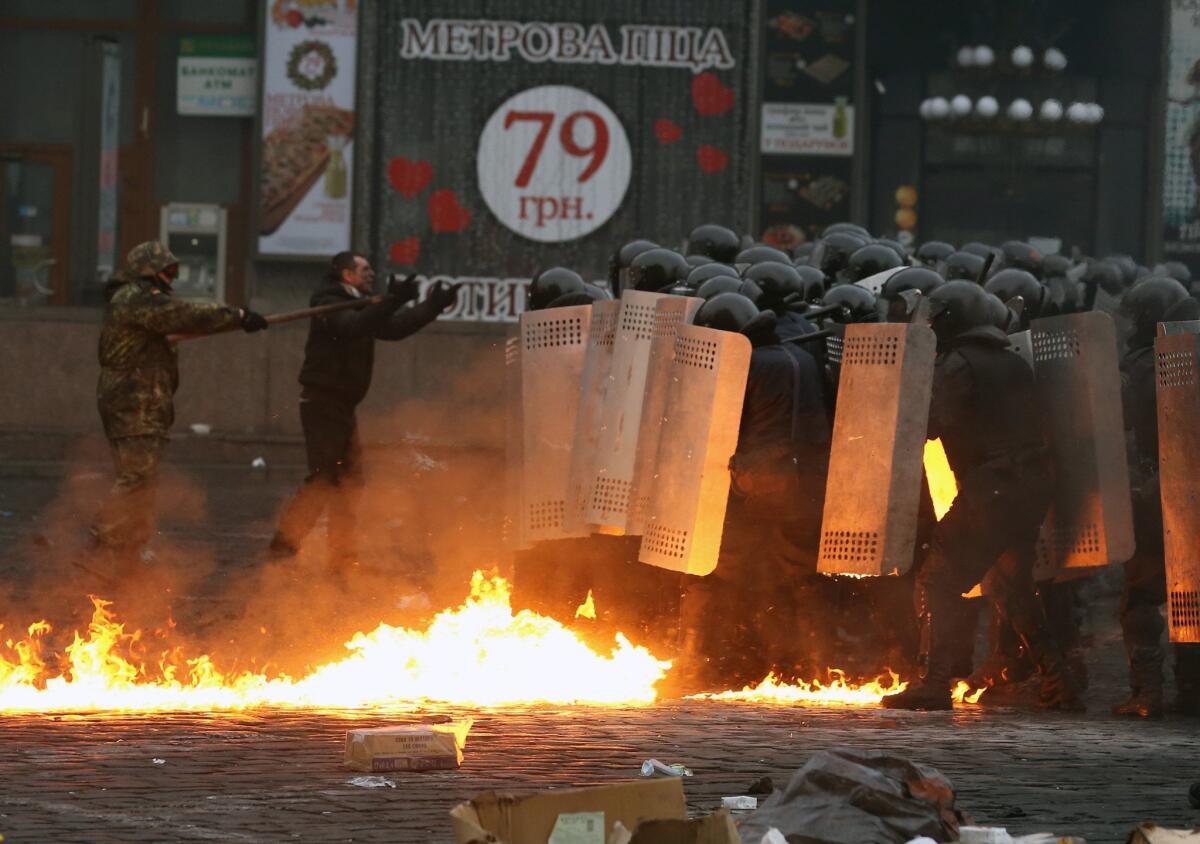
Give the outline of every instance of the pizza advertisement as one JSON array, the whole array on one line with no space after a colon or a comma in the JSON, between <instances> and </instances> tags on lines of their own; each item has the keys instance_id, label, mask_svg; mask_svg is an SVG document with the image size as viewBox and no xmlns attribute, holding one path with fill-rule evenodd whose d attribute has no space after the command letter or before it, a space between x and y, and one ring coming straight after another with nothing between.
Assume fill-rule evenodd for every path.
<instances>
[{"instance_id":1,"label":"pizza advertisement","mask_svg":"<svg viewBox=\"0 0 1200 844\"><path fill-rule=\"evenodd\" d=\"M349 248L351 240L353 150L358 0L263 0L266 8L263 51L261 125L257 229L259 255L324 258Z\"/></svg>"}]
</instances>

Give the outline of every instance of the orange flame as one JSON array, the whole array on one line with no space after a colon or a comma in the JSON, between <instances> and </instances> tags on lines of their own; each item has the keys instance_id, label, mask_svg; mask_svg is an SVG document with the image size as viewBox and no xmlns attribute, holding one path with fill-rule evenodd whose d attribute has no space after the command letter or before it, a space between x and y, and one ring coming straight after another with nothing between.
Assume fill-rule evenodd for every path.
<instances>
[{"instance_id":1,"label":"orange flame","mask_svg":"<svg viewBox=\"0 0 1200 844\"><path fill-rule=\"evenodd\" d=\"M849 706L865 706L879 703L884 696L901 692L907 687L907 683L901 681L899 675L889 670L886 678L882 676L862 684L854 684L848 681L843 671L831 668L827 673L831 679L827 682L816 680L791 684L783 683L778 675L771 673L755 686L747 686L739 691L731 690L719 693L707 693L689 696L693 699L794 704Z\"/></svg>"},{"instance_id":2,"label":"orange flame","mask_svg":"<svg viewBox=\"0 0 1200 844\"><path fill-rule=\"evenodd\" d=\"M970 684L960 679L952 691L952 697L954 702L960 704L964 703L969 704L976 704L986 691L986 687L974 690L972 690Z\"/></svg>"},{"instance_id":3,"label":"orange flame","mask_svg":"<svg viewBox=\"0 0 1200 844\"><path fill-rule=\"evenodd\" d=\"M194 709L219 710L261 706L343 707L433 701L495 706L531 703L626 704L654 701L654 685L671 666L617 633L611 654L597 654L561 623L527 610L512 611L508 582L476 571L472 578L470 594L461 606L438 613L424 631L381 625L369 633L358 633L345 645L349 654L298 679L247 672L223 674L207 655L186 658L172 650L162 654L157 665L148 666L133 654L141 634L126 632L103 599L93 598L94 611L85 636L77 632L63 655L64 670L51 670L43 656L43 637L50 627L41 622L30 627L27 639L7 641L0 651L0 711L144 711Z\"/></svg>"},{"instance_id":4,"label":"orange flame","mask_svg":"<svg viewBox=\"0 0 1200 844\"><path fill-rule=\"evenodd\" d=\"M596 611L593 593L590 589L587 595L585 601L578 606L575 612L575 618L583 618L592 620L596 620Z\"/></svg>"},{"instance_id":5,"label":"orange flame","mask_svg":"<svg viewBox=\"0 0 1200 844\"><path fill-rule=\"evenodd\" d=\"M953 504L958 492L956 478L950 466L941 439L926 440L924 450L923 461L933 503L936 519L940 521Z\"/></svg>"}]
</instances>

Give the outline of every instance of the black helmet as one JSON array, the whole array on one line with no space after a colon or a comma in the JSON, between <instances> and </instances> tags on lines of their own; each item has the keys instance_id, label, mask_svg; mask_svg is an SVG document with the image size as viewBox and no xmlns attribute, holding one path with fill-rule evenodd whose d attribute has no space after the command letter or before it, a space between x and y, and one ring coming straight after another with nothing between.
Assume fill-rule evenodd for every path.
<instances>
[{"instance_id":1,"label":"black helmet","mask_svg":"<svg viewBox=\"0 0 1200 844\"><path fill-rule=\"evenodd\" d=\"M564 307L569 307L592 304L597 301L608 300L612 298L608 291L596 285L585 282L583 291L567 293L550 302L545 309Z\"/></svg>"},{"instance_id":2,"label":"black helmet","mask_svg":"<svg viewBox=\"0 0 1200 844\"><path fill-rule=\"evenodd\" d=\"M723 292L714 296L703 304L697 311L693 323L698 326L739 333L751 326L760 316L760 310L749 298L734 292Z\"/></svg>"},{"instance_id":3,"label":"black helmet","mask_svg":"<svg viewBox=\"0 0 1200 844\"><path fill-rule=\"evenodd\" d=\"M840 284L832 287L823 295L822 305L838 305L843 308L843 312L833 314L831 318L838 323L855 323L878 322L878 315L875 295L865 288L855 284Z\"/></svg>"},{"instance_id":4,"label":"black helmet","mask_svg":"<svg viewBox=\"0 0 1200 844\"><path fill-rule=\"evenodd\" d=\"M1120 312L1132 322L1130 344L1136 348L1152 344L1156 333L1156 325L1165 319L1169 310L1190 297L1188 291L1178 280L1164 276L1151 276L1135 284L1123 297L1120 306Z\"/></svg>"},{"instance_id":5,"label":"black helmet","mask_svg":"<svg viewBox=\"0 0 1200 844\"><path fill-rule=\"evenodd\" d=\"M984 288L1005 303L1018 296L1022 297L1024 308L1021 319L1022 328L1027 328L1029 321L1039 316L1046 298L1046 290L1033 274L1021 269L1005 268L993 275L985 284Z\"/></svg>"},{"instance_id":6,"label":"black helmet","mask_svg":"<svg viewBox=\"0 0 1200 844\"><path fill-rule=\"evenodd\" d=\"M839 274L846 266L851 254L866 245L869 241L860 235L847 231L835 231L819 241L810 257L810 264L825 273L827 284L833 284L837 279Z\"/></svg>"},{"instance_id":7,"label":"black helmet","mask_svg":"<svg viewBox=\"0 0 1200 844\"><path fill-rule=\"evenodd\" d=\"M921 245L915 253L918 261L925 266L935 268L950 255L956 251L955 247L949 243L941 241L930 241Z\"/></svg>"},{"instance_id":8,"label":"black helmet","mask_svg":"<svg viewBox=\"0 0 1200 844\"><path fill-rule=\"evenodd\" d=\"M736 293L748 299L756 305L763 294L762 290L755 282L735 277L723 276L716 276L706 281L697 288L696 295L707 300L723 293Z\"/></svg>"},{"instance_id":9,"label":"black helmet","mask_svg":"<svg viewBox=\"0 0 1200 844\"><path fill-rule=\"evenodd\" d=\"M693 268L714 262L714 259L708 256L697 254L689 254L684 256L685 260L689 266Z\"/></svg>"},{"instance_id":10,"label":"black helmet","mask_svg":"<svg viewBox=\"0 0 1200 844\"><path fill-rule=\"evenodd\" d=\"M734 264L754 264L767 261L791 264L791 260L787 254L777 248L762 244L756 244L740 251L734 260Z\"/></svg>"},{"instance_id":11,"label":"black helmet","mask_svg":"<svg viewBox=\"0 0 1200 844\"><path fill-rule=\"evenodd\" d=\"M686 278L686 283L691 286L698 287L711 278L722 276L738 278L737 270L730 265L715 261L692 268Z\"/></svg>"},{"instance_id":12,"label":"black helmet","mask_svg":"<svg viewBox=\"0 0 1200 844\"><path fill-rule=\"evenodd\" d=\"M1012 268L1025 271L1033 275L1036 280L1040 280L1043 276L1043 267L1044 257L1041 252L1029 244L1024 242L1012 240L1001 244L1001 249L1004 268Z\"/></svg>"},{"instance_id":13,"label":"black helmet","mask_svg":"<svg viewBox=\"0 0 1200 844\"><path fill-rule=\"evenodd\" d=\"M741 248L741 241L738 235L730 229L716 224L708 223L695 227L690 234L685 252L689 254L706 255L714 260L728 263L732 261Z\"/></svg>"},{"instance_id":14,"label":"black helmet","mask_svg":"<svg viewBox=\"0 0 1200 844\"><path fill-rule=\"evenodd\" d=\"M847 263L845 275L846 280L853 281L858 281L887 270L902 267L904 263L900 255L887 245L876 243L861 247L852 254Z\"/></svg>"},{"instance_id":15,"label":"black helmet","mask_svg":"<svg viewBox=\"0 0 1200 844\"><path fill-rule=\"evenodd\" d=\"M1129 288L1138 277L1138 265L1131 256L1124 254L1117 253L1105 257L1103 260L1115 266L1118 270L1121 276L1121 283L1124 288Z\"/></svg>"},{"instance_id":16,"label":"black helmet","mask_svg":"<svg viewBox=\"0 0 1200 844\"><path fill-rule=\"evenodd\" d=\"M1189 267L1185 264L1179 261L1168 261L1156 266L1154 270L1154 275L1171 277L1178 281L1186 287L1190 286L1192 279L1192 274Z\"/></svg>"},{"instance_id":17,"label":"black helmet","mask_svg":"<svg viewBox=\"0 0 1200 844\"><path fill-rule=\"evenodd\" d=\"M1044 257L1043 262L1043 280L1053 278L1061 278L1066 277L1067 273L1074 265L1073 261L1068 257L1060 254L1052 254Z\"/></svg>"},{"instance_id":18,"label":"black helmet","mask_svg":"<svg viewBox=\"0 0 1200 844\"><path fill-rule=\"evenodd\" d=\"M958 280L965 280L976 282L985 265L985 258L975 254L962 251L958 251L947 257L943 265L942 274L947 281Z\"/></svg>"},{"instance_id":19,"label":"black helmet","mask_svg":"<svg viewBox=\"0 0 1200 844\"><path fill-rule=\"evenodd\" d=\"M964 252L978 256L986 260L988 256L997 254L997 250L993 247L978 241L974 241L963 244L958 251Z\"/></svg>"},{"instance_id":20,"label":"black helmet","mask_svg":"<svg viewBox=\"0 0 1200 844\"><path fill-rule=\"evenodd\" d=\"M910 251L902 244L896 240L888 238L876 238L871 242L891 248L900 258L903 263L908 263L908 258Z\"/></svg>"},{"instance_id":21,"label":"black helmet","mask_svg":"<svg viewBox=\"0 0 1200 844\"><path fill-rule=\"evenodd\" d=\"M865 227L849 222L836 222L826 227L822 232L822 238L828 237L831 234L842 232L848 232L856 235L867 241L871 240L871 234Z\"/></svg>"},{"instance_id":22,"label":"black helmet","mask_svg":"<svg viewBox=\"0 0 1200 844\"><path fill-rule=\"evenodd\" d=\"M655 248L643 252L636 256L629 266L629 283L634 289L642 291L658 291L669 286L678 280L685 279L691 270L683 256L676 252L663 248Z\"/></svg>"},{"instance_id":23,"label":"black helmet","mask_svg":"<svg viewBox=\"0 0 1200 844\"><path fill-rule=\"evenodd\" d=\"M814 251L816 246L815 242L808 242L797 245L793 250L792 255L793 263L797 265L809 265L809 259Z\"/></svg>"},{"instance_id":24,"label":"black helmet","mask_svg":"<svg viewBox=\"0 0 1200 844\"><path fill-rule=\"evenodd\" d=\"M821 301L826 289L826 282L824 274L815 267L804 265L794 267L801 280L802 288L802 298L805 302L814 303Z\"/></svg>"},{"instance_id":25,"label":"black helmet","mask_svg":"<svg viewBox=\"0 0 1200 844\"><path fill-rule=\"evenodd\" d=\"M901 294L907 291L917 291L923 295L927 295L931 291L944 283L944 279L936 272L928 267L916 266L904 268L893 274L885 281L879 294L879 306L881 314L888 322L900 322L907 321L908 307L906 302L901 298Z\"/></svg>"},{"instance_id":26,"label":"black helmet","mask_svg":"<svg viewBox=\"0 0 1200 844\"><path fill-rule=\"evenodd\" d=\"M769 308L780 314L790 306L802 303L805 287L800 273L789 263L774 261L764 261L748 267L743 276L745 280L754 282L762 290L762 295L755 303L761 308Z\"/></svg>"},{"instance_id":27,"label":"black helmet","mask_svg":"<svg viewBox=\"0 0 1200 844\"><path fill-rule=\"evenodd\" d=\"M1099 261L1090 260L1084 278L1085 282L1090 285L1096 284L1107 293L1112 296L1117 296L1121 294L1123 287L1123 276L1121 268L1114 263L1106 259Z\"/></svg>"},{"instance_id":28,"label":"black helmet","mask_svg":"<svg viewBox=\"0 0 1200 844\"><path fill-rule=\"evenodd\" d=\"M637 239L627 243L615 251L610 258L609 265L609 282L613 290L619 292L623 287L621 271L627 269L635 258L641 253L650 249L657 248L657 244L645 239Z\"/></svg>"},{"instance_id":29,"label":"black helmet","mask_svg":"<svg viewBox=\"0 0 1200 844\"><path fill-rule=\"evenodd\" d=\"M944 348L946 343L965 332L975 328L988 326L999 327L998 323L1007 321L1008 309L981 286L973 282L962 280L954 280L941 285L929 294L930 310L930 324L936 334L939 347Z\"/></svg>"},{"instance_id":30,"label":"black helmet","mask_svg":"<svg viewBox=\"0 0 1200 844\"><path fill-rule=\"evenodd\" d=\"M531 280L528 297L528 310L541 310L551 306L551 303L569 294L584 293L587 287L580 275L572 270L562 267L554 267L539 272Z\"/></svg>"}]
</instances>

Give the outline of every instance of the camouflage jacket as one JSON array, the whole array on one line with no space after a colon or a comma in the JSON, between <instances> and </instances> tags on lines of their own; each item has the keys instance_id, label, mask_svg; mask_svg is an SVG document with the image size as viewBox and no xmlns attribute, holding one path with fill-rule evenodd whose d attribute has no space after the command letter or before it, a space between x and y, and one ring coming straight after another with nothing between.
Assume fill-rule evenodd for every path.
<instances>
[{"instance_id":1,"label":"camouflage jacket","mask_svg":"<svg viewBox=\"0 0 1200 844\"><path fill-rule=\"evenodd\" d=\"M199 333L219 330L237 324L240 318L239 310L211 302L192 302L173 298L168 290L145 278L131 278L123 274L113 277L106 288L107 305L98 350L101 369L97 392L98 408L108 439L137 436L166 436L174 420L173 396L178 386L177 352L166 336L173 333Z\"/></svg>"}]
</instances>

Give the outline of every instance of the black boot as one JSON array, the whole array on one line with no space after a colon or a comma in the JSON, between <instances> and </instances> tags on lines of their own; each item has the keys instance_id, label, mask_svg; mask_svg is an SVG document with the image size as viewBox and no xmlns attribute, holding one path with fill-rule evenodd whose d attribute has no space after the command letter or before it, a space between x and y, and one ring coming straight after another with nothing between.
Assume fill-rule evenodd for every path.
<instances>
[{"instance_id":1,"label":"black boot","mask_svg":"<svg viewBox=\"0 0 1200 844\"><path fill-rule=\"evenodd\" d=\"M953 649L946 640L944 620L939 621L933 612L926 612L923 619L922 640L927 643L926 671L923 678L900 693L883 697L881 703L884 708L916 710L949 710L954 707L950 691L951 665L954 656Z\"/></svg>"},{"instance_id":2,"label":"black boot","mask_svg":"<svg viewBox=\"0 0 1200 844\"><path fill-rule=\"evenodd\" d=\"M1164 653L1161 644L1151 646L1127 646L1127 657L1129 668L1131 695L1128 700L1113 706L1112 711L1114 715L1147 719L1162 719L1165 710L1163 669Z\"/></svg>"}]
</instances>

